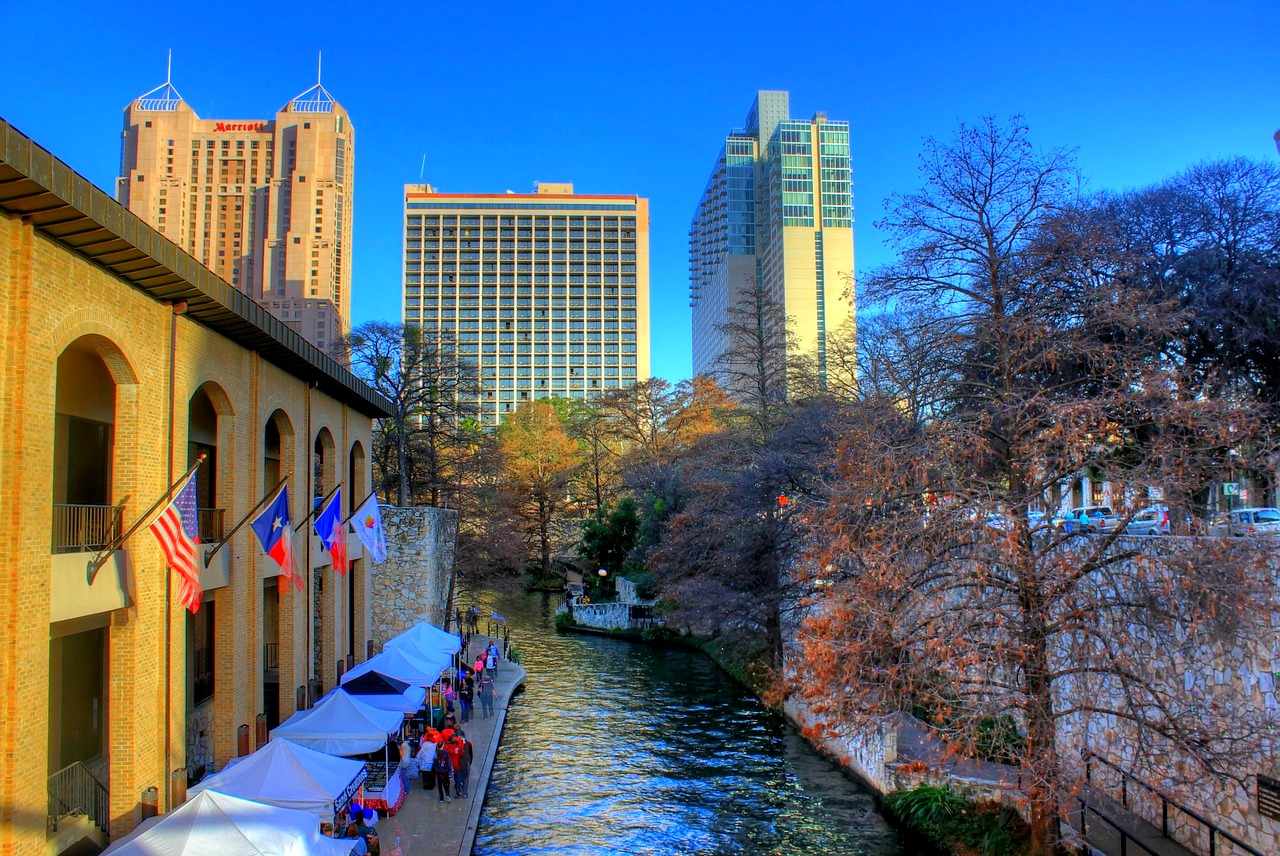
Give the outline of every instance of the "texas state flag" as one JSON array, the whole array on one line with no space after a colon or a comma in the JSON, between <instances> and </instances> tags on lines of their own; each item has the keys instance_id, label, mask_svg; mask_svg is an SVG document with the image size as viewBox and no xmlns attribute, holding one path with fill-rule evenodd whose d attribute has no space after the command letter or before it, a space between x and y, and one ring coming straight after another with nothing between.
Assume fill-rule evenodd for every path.
<instances>
[{"instance_id":1,"label":"texas state flag","mask_svg":"<svg viewBox=\"0 0 1280 856\"><path fill-rule=\"evenodd\" d=\"M317 534L332 557L333 568L337 573L345 575L347 571L347 562L345 532L346 528L341 509L341 487L335 492L316 519L314 525Z\"/></svg>"},{"instance_id":2,"label":"texas state flag","mask_svg":"<svg viewBox=\"0 0 1280 856\"><path fill-rule=\"evenodd\" d=\"M287 492L287 486L282 486L274 500L256 517L251 521L250 525L258 539L264 552L280 566L282 576L292 579L295 588L301 590L304 586L303 577L295 572L294 567L292 545L292 533Z\"/></svg>"}]
</instances>

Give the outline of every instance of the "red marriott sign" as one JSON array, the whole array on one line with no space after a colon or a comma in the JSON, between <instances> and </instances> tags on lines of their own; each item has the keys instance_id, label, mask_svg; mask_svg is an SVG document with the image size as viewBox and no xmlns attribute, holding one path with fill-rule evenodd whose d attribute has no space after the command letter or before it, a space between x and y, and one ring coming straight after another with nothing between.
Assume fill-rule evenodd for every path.
<instances>
[{"instance_id":1,"label":"red marriott sign","mask_svg":"<svg viewBox=\"0 0 1280 856\"><path fill-rule=\"evenodd\" d=\"M261 122L234 123L222 122L217 122L214 129L214 133L221 132L248 131L267 131L267 122Z\"/></svg>"}]
</instances>

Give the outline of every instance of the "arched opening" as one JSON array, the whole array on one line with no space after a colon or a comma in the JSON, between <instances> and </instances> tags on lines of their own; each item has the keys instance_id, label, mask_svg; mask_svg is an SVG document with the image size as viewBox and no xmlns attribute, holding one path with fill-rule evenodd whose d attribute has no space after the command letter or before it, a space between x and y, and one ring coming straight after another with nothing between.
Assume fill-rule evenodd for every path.
<instances>
[{"instance_id":1,"label":"arched opening","mask_svg":"<svg viewBox=\"0 0 1280 856\"><path fill-rule=\"evenodd\" d=\"M323 497L336 486L337 480L336 463L336 446L332 435L327 428L321 428L315 438L313 453L313 493L317 499Z\"/></svg>"},{"instance_id":2,"label":"arched opening","mask_svg":"<svg viewBox=\"0 0 1280 856\"><path fill-rule=\"evenodd\" d=\"M351 563L347 580L347 601L346 605L347 619L347 649L346 653L348 668L355 663L355 655L361 622L357 617L362 615L362 604L360 595L363 591L364 581L363 575L367 560L357 559ZM353 443L349 452L348 469L348 482L350 486L347 516L351 516L363 501L368 491L368 480L366 476L366 459L362 444L358 441Z\"/></svg>"},{"instance_id":3,"label":"arched opening","mask_svg":"<svg viewBox=\"0 0 1280 856\"><path fill-rule=\"evenodd\" d=\"M279 725L281 708L280 689L280 643L281 621L278 576L269 576L262 580L262 636L263 640L262 677L263 711L267 729L271 729ZM293 460L294 434L292 423L283 411L275 410L264 425L261 492L264 496L278 485L288 470L285 462Z\"/></svg>"},{"instance_id":4,"label":"arched opening","mask_svg":"<svg viewBox=\"0 0 1280 856\"><path fill-rule=\"evenodd\" d=\"M116 381L101 353L98 337L86 336L73 343L58 357L55 399L53 513L53 553L98 551L119 536L122 508L113 504L113 454L115 441Z\"/></svg>"},{"instance_id":5,"label":"arched opening","mask_svg":"<svg viewBox=\"0 0 1280 856\"><path fill-rule=\"evenodd\" d=\"M136 377L116 344L100 335L87 335L75 340L59 354L56 364L54 408L51 552L55 554L97 552L114 543L122 533L123 503L117 499L114 456L116 452L119 387L136 384ZM110 646L107 611L49 625L48 768L50 783L81 782L90 775L109 788L107 749L111 721L108 683Z\"/></svg>"}]
</instances>

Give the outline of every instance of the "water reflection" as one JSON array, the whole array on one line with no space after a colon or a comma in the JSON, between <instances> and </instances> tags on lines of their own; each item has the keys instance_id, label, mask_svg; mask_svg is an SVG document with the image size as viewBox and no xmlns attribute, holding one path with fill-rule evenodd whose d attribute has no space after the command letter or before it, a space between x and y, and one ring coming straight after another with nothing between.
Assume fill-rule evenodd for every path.
<instances>
[{"instance_id":1,"label":"water reflection","mask_svg":"<svg viewBox=\"0 0 1280 856\"><path fill-rule=\"evenodd\" d=\"M600 637L556 634L552 618L558 598L550 595L486 597L481 604L505 615L530 677L526 689L511 710L479 826L475 854L503 854L859 854L882 856L900 853L895 835L878 815L870 796L810 749L784 722L764 709L707 658L684 650L653 648Z\"/></svg>"}]
</instances>

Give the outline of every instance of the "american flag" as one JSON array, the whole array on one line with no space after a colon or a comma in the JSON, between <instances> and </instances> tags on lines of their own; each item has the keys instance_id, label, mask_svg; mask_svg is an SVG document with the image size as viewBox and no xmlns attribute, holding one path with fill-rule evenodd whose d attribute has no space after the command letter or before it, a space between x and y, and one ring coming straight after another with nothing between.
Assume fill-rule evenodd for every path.
<instances>
[{"instance_id":1,"label":"american flag","mask_svg":"<svg viewBox=\"0 0 1280 856\"><path fill-rule=\"evenodd\" d=\"M202 590L199 580L199 534L196 505L196 474L193 472L171 502L150 526L150 530L159 543L168 565L180 577L180 600L189 611L196 612L200 606Z\"/></svg>"}]
</instances>

